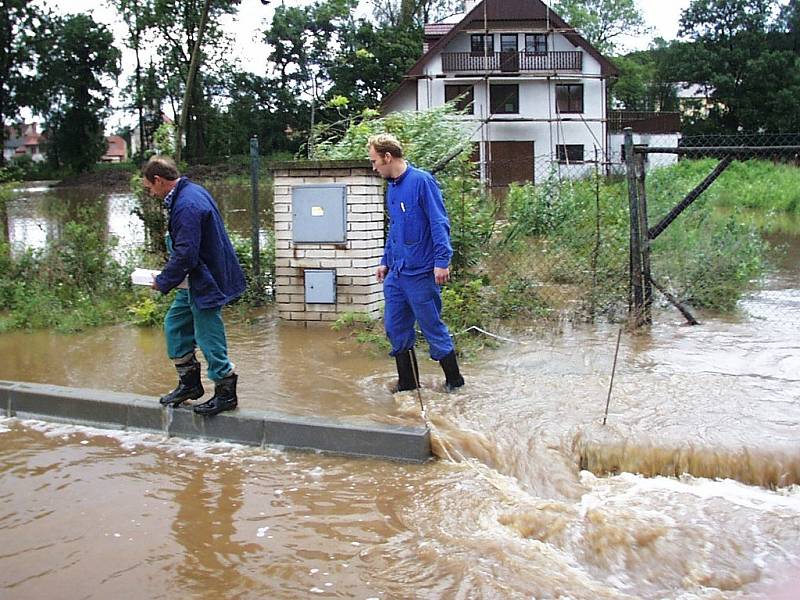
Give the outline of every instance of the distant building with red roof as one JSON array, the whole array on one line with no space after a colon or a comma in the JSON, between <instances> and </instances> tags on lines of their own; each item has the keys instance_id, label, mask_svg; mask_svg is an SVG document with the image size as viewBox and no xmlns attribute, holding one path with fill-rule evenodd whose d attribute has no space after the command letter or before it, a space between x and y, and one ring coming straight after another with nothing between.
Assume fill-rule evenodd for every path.
<instances>
[{"instance_id":1,"label":"distant building with red roof","mask_svg":"<svg viewBox=\"0 0 800 600\"><path fill-rule=\"evenodd\" d=\"M115 135L113 136L107 136L106 140L108 144L108 148L100 160L100 162L111 162L113 163L127 161L127 143L123 137Z\"/></svg>"},{"instance_id":2,"label":"distant building with red roof","mask_svg":"<svg viewBox=\"0 0 800 600\"><path fill-rule=\"evenodd\" d=\"M3 153L6 161L26 155L30 156L33 161L38 162L44 161L46 157L46 140L44 136L38 132L38 124L34 122L18 125L6 126Z\"/></svg>"}]
</instances>

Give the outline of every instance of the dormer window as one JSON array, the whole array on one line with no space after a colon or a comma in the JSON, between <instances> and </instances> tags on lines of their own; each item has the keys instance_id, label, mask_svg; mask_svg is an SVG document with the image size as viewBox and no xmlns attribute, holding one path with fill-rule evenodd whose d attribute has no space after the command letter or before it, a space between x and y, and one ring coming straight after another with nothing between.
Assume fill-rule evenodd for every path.
<instances>
[{"instance_id":1,"label":"dormer window","mask_svg":"<svg viewBox=\"0 0 800 600\"><path fill-rule=\"evenodd\" d=\"M471 53L474 55L493 55L494 51L493 36L492 34L471 34Z\"/></svg>"},{"instance_id":2,"label":"dormer window","mask_svg":"<svg viewBox=\"0 0 800 600\"><path fill-rule=\"evenodd\" d=\"M547 36L543 33L527 33L525 36L525 52L529 54L543 55L547 53Z\"/></svg>"}]
</instances>

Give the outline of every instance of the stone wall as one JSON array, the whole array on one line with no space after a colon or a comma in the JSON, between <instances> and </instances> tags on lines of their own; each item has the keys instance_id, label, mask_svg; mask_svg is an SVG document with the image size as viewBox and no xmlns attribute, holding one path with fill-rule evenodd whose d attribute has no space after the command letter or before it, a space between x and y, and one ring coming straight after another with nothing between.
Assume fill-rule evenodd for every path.
<instances>
[{"instance_id":1,"label":"stone wall","mask_svg":"<svg viewBox=\"0 0 800 600\"><path fill-rule=\"evenodd\" d=\"M346 312L364 313L373 318L378 317L383 300L382 287L376 280L374 273L382 258L384 243L384 184L382 178L373 172L368 161L306 161L287 163L276 163L271 166L274 179L274 221L276 244L276 304L281 318L294 321L333 321ZM347 187L346 220L346 241L342 243L302 243L293 241L292 226L292 189L295 185L344 183ZM336 304L309 304L305 302L305 269L336 269Z\"/></svg>"}]
</instances>

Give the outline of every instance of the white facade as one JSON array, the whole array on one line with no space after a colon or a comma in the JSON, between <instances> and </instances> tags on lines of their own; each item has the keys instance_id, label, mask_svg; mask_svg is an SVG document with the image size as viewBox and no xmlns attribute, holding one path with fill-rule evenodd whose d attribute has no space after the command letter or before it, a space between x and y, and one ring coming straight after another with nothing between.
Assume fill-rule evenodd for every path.
<instances>
[{"instance_id":1,"label":"white facade","mask_svg":"<svg viewBox=\"0 0 800 600\"><path fill-rule=\"evenodd\" d=\"M474 18L481 10L480 3L454 30L431 43L429 51L409 73L406 81L383 105L384 112L430 109L444 104L447 85L472 86L473 114L463 116L465 133L480 148L481 177L505 182L504 173L514 169L514 180L543 180L553 169L570 177L579 177L594 171L596 162L606 163L609 153L606 106L608 76L615 68L573 32L566 35L554 29L547 30L535 16L519 22L519 26L509 20L489 22L486 29L476 28ZM493 86L514 86L517 91L516 103L512 102L499 110L490 93ZM492 41L492 51L473 52L478 35L484 35L488 28ZM530 51L534 40L541 42L543 37L546 47ZM522 150L524 166L510 158ZM565 104L564 93L581 107ZM509 162L507 168L497 160Z\"/></svg>"},{"instance_id":2,"label":"white facade","mask_svg":"<svg viewBox=\"0 0 800 600\"><path fill-rule=\"evenodd\" d=\"M609 150L610 174L625 174L624 137L624 133L610 133L609 138ZM678 147L680 139L680 133L667 133L650 134L633 132L633 142L635 146L672 147ZM645 154L645 165L647 170L673 165L678 162L678 155L669 153Z\"/></svg>"}]
</instances>

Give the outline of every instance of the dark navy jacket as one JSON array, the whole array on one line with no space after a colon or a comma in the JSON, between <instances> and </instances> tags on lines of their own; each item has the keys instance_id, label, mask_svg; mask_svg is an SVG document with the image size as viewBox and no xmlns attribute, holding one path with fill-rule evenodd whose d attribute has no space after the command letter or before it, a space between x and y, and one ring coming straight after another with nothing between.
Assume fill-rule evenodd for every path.
<instances>
[{"instance_id":1,"label":"dark navy jacket","mask_svg":"<svg viewBox=\"0 0 800 600\"><path fill-rule=\"evenodd\" d=\"M167 208L169 212L168 230L170 235L172 247L168 263L156 278L156 284L161 292L166 293L180 284L188 273L189 279L189 291L192 302L200 309L218 308L241 296L246 287L244 275L224 226L224 222L215 202L207 190L182 176L178 181L171 196L167 196Z\"/></svg>"},{"instance_id":2,"label":"dark navy jacket","mask_svg":"<svg viewBox=\"0 0 800 600\"><path fill-rule=\"evenodd\" d=\"M408 164L406 171L398 178L389 182L386 200L390 223L384 254L381 263L391 269L409 275L414 275L433 271L434 267L447 268L453 253L450 241L450 228L449 221L438 184L431 174Z\"/></svg>"}]
</instances>

